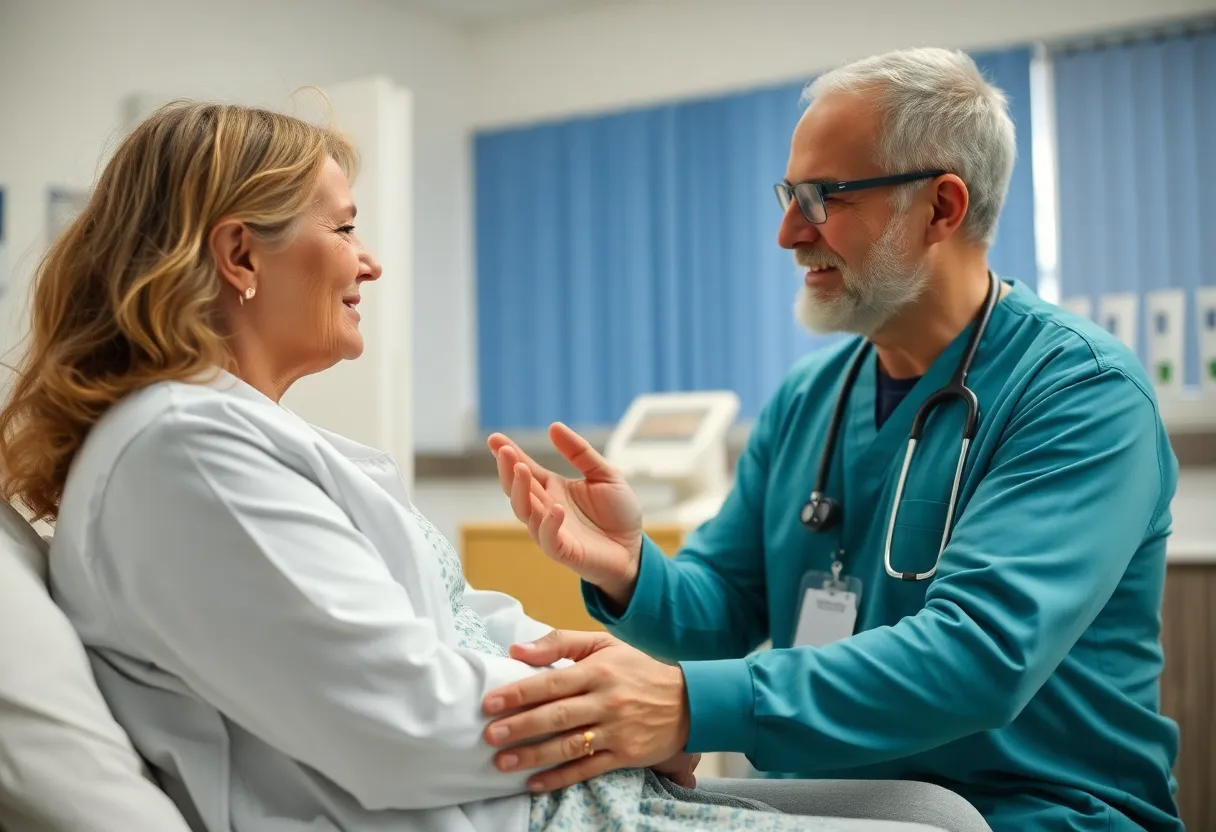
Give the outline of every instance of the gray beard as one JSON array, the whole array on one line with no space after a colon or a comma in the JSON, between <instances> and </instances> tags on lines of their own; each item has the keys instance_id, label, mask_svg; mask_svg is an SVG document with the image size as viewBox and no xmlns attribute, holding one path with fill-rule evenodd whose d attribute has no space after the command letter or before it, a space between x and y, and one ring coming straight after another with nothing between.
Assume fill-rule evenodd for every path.
<instances>
[{"instance_id":1,"label":"gray beard","mask_svg":"<svg viewBox=\"0 0 1216 832\"><path fill-rule=\"evenodd\" d=\"M924 263L908 264L905 254L905 228L902 216L895 216L891 220L863 263L855 268L847 266L837 258L795 251L795 262L804 269L812 265L832 265L839 269L842 280L842 290L830 297L821 297L815 289L804 285L797 295L794 306L795 318L813 334L852 333L868 337L880 329L898 313L920 297L928 282L929 272Z\"/></svg>"}]
</instances>

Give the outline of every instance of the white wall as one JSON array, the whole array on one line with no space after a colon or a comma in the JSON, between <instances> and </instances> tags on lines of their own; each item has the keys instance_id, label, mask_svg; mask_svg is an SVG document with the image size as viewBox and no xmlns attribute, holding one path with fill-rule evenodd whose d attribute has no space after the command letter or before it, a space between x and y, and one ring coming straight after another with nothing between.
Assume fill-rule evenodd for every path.
<instances>
[{"instance_id":1,"label":"white wall","mask_svg":"<svg viewBox=\"0 0 1216 832\"><path fill-rule=\"evenodd\" d=\"M651 0L612 4L480 30L473 39L476 64L474 125L496 126L807 79L813 73L844 61L895 48L926 45L979 49L1075 35L1216 10L1214 0L915 0L851 0Z\"/></svg>"},{"instance_id":2,"label":"white wall","mask_svg":"<svg viewBox=\"0 0 1216 832\"><path fill-rule=\"evenodd\" d=\"M214 0L0 0L0 184L9 187L10 248L19 283L28 278L42 249L47 185L88 185L120 122L120 101L131 92L228 98L285 106L295 88L382 73L413 92L415 104L415 316L411 322L414 345L414 441L419 451L457 450L483 444L473 425L476 406L475 311L469 130L796 80L837 61L892 47L928 43L978 48L1124 26L1214 8L1214 0L932 0L909 3L896 0L671 0L610 4L466 32L409 13L400 0ZM14 291L0 301L0 357L13 344L25 294Z\"/></svg>"},{"instance_id":3,"label":"white wall","mask_svg":"<svg viewBox=\"0 0 1216 832\"><path fill-rule=\"evenodd\" d=\"M209 0L202 2L143 0L0 0L0 183L9 190L10 247L18 289L0 300L0 356L15 344L26 302L24 287L45 244L43 231L48 184L86 186L95 178L104 153L112 147L122 122L121 101L128 93L216 98L289 108L291 92L304 85L325 85L371 75L385 75L412 91L415 108L415 321L415 435L422 447L454 447L464 442L461 415L473 399L471 253L467 114L471 93L467 37L455 28L409 14L395 0ZM418 346L439 347L424 358Z\"/></svg>"},{"instance_id":4,"label":"white wall","mask_svg":"<svg viewBox=\"0 0 1216 832\"><path fill-rule=\"evenodd\" d=\"M359 213L357 221L359 240L376 254L384 273L394 278L363 285L360 325L365 347L358 361L344 361L324 372L299 379L283 398L283 404L308 421L366 445L392 454L407 489L413 486L412 406L413 402L411 332L401 324L405 315L412 317L413 260L412 97L408 91L380 75L324 87L333 119L360 150L360 173L350 189ZM326 118L322 111L313 118Z\"/></svg>"}]
</instances>

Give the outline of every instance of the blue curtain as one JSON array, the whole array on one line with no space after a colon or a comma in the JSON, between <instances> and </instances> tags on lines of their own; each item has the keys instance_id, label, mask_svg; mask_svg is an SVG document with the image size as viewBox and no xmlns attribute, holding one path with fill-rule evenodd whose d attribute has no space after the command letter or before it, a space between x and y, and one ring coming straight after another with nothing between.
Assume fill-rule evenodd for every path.
<instances>
[{"instance_id":1,"label":"blue curtain","mask_svg":"<svg viewBox=\"0 0 1216 832\"><path fill-rule=\"evenodd\" d=\"M802 84L790 84L735 95L480 134L475 141L478 374L481 424L484 429L535 429L558 419L580 427L616 423L636 395L656 391L730 389L740 395L742 419L754 417L796 359L828 341L803 332L791 313L799 279L790 254L775 243L781 213L770 187L784 175L791 133L801 113ZM995 269L1035 285L1035 262L1030 161L1029 51L1016 50L975 57L990 78L1008 92L1019 133L1019 159L993 258Z\"/></svg>"},{"instance_id":2,"label":"blue curtain","mask_svg":"<svg viewBox=\"0 0 1216 832\"><path fill-rule=\"evenodd\" d=\"M1055 87L1059 183L1059 262L1062 297L1088 297L1096 310L1102 294L1128 292L1140 295L1154 290L1183 288L1187 297L1185 383L1196 384L1200 373L1194 292L1201 286L1216 286L1216 263L1203 250L1216 230L1216 34L1208 32L1064 53L1052 58ZM1145 331L1142 306L1138 340L1142 357Z\"/></svg>"},{"instance_id":3,"label":"blue curtain","mask_svg":"<svg viewBox=\"0 0 1216 832\"><path fill-rule=\"evenodd\" d=\"M1015 125L1017 157L999 223L996 238L989 252L990 266L1002 277L1016 279L1035 290L1038 284L1038 261L1036 248L1032 150L1031 81L1030 73L1031 53L1029 49L1016 49L1001 52L976 54L972 56L985 76L1006 94L1010 115Z\"/></svg>"}]
</instances>

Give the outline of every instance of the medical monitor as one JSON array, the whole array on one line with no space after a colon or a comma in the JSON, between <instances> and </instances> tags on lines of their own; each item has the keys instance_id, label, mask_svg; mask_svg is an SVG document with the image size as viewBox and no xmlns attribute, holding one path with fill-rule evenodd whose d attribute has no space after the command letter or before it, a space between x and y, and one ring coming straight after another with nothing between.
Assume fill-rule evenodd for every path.
<instances>
[{"instance_id":1,"label":"medical monitor","mask_svg":"<svg viewBox=\"0 0 1216 832\"><path fill-rule=\"evenodd\" d=\"M701 392L645 394L635 399L608 441L605 457L627 477L660 480L680 487L686 484L696 490L697 481L708 478L716 481L724 472L727 436L739 410L739 398L731 391L705 391Z\"/></svg>"},{"instance_id":2,"label":"medical monitor","mask_svg":"<svg viewBox=\"0 0 1216 832\"><path fill-rule=\"evenodd\" d=\"M653 408L643 413L627 441L631 443L690 443L696 438L711 412L707 406L691 408L669 409Z\"/></svg>"}]
</instances>

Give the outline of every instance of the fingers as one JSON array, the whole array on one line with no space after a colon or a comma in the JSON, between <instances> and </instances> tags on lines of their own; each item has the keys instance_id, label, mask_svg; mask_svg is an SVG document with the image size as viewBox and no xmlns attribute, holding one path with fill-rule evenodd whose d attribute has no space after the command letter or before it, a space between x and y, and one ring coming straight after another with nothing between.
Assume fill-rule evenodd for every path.
<instances>
[{"instance_id":1,"label":"fingers","mask_svg":"<svg viewBox=\"0 0 1216 832\"><path fill-rule=\"evenodd\" d=\"M680 772L664 775L672 782L684 788L692 789L696 788L696 776L691 772Z\"/></svg>"},{"instance_id":2,"label":"fingers","mask_svg":"<svg viewBox=\"0 0 1216 832\"><path fill-rule=\"evenodd\" d=\"M529 525L529 529L534 538L539 526L539 515L544 511L544 504L534 491L533 487L534 481L528 468L522 464L516 464L512 472L513 480L509 492L510 501L513 512L519 520ZM537 516L536 527L531 524L534 512Z\"/></svg>"},{"instance_id":3,"label":"fingers","mask_svg":"<svg viewBox=\"0 0 1216 832\"><path fill-rule=\"evenodd\" d=\"M510 495L514 480L514 467L519 459L511 447L506 446L494 451L496 466L501 488L505 494Z\"/></svg>"},{"instance_id":4,"label":"fingers","mask_svg":"<svg viewBox=\"0 0 1216 832\"><path fill-rule=\"evenodd\" d=\"M597 750L603 750L603 744L595 745L600 738L595 731L572 730L564 732L560 735L534 745L515 747L502 752L495 757L495 764L502 772L524 771L542 769L551 769L569 762L593 756Z\"/></svg>"},{"instance_id":5,"label":"fingers","mask_svg":"<svg viewBox=\"0 0 1216 832\"><path fill-rule=\"evenodd\" d=\"M660 763L650 766L652 770L679 785L689 788L696 788L695 770L701 759L700 753L691 755L681 751L671 758Z\"/></svg>"},{"instance_id":6,"label":"fingers","mask_svg":"<svg viewBox=\"0 0 1216 832\"><path fill-rule=\"evenodd\" d=\"M537 666L546 666L564 658L579 662L614 640L606 633L558 630L554 630L534 642L511 645L510 656Z\"/></svg>"},{"instance_id":7,"label":"fingers","mask_svg":"<svg viewBox=\"0 0 1216 832\"><path fill-rule=\"evenodd\" d=\"M587 692L589 675L586 669L575 666L553 670L537 674L489 692L483 699L483 708L487 714L493 715L521 709L575 696Z\"/></svg>"},{"instance_id":8,"label":"fingers","mask_svg":"<svg viewBox=\"0 0 1216 832\"><path fill-rule=\"evenodd\" d=\"M541 522L546 514L546 507L552 505L552 498L541 489L526 465L517 462L510 468L511 449L502 449L498 459L499 475L504 491L508 495L514 516L526 525L532 538L537 541Z\"/></svg>"},{"instance_id":9,"label":"fingers","mask_svg":"<svg viewBox=\"0 0 1216 832\"><path fill-rule=\"evenodd\" d=\"M586 726L597 721L600 710L588 696L581 696L552 703L493 722L484 730L485 739L493 746L506 748L496 759L502 771L522 769L548 768L574 758L575 755L559 756L563 739L572 732L581 730ZM580 742L577 752L582 755L584 749ZM602 742L596 747L602 749L606 745Z\"/></svg>"},{"instance_id":10,"label":"fingers","mask_svg":"<svg viewBox=\"0 0 1216 832\"><path fill-rule=\"evenodd\" d=\"M556 631L552 631L533 643L512 644L509 648L509 654L511 658L536 667L547 667L557 661L553 656L560 652L556 642L546 642ZM496 695L499 691L493 691L487 697Z\"/></svg>"},{"instance_id":11,"label":"fingers","mask_svg":"<svg viewBox=\"0 0 1216 832\"><path fill-rule=\"evenodd\" d=\"M509 481L502 479L504 471L502 459L505 450L508 460L506 470L510 471L518 463L522 463L528 467L532 476L537 482L541 489L547 486L551 472L531 459L518 445L501 433L496 433L491 435L487 441L491 451L499 462L499 472L504 491L509 488Z\"/></svg>"},{"instance_id":12,"label":"fingers","mask_svg":"<svg viewBox=\"0 0 1216 832\"><path fill-rule=\"evenodd\" d=\"M511 445L501 445L496 452L496 465L502 490L509 497L514 515L527 526L530 536L536 540L546 507L552 505L552 499L546 492L541 481L536 478L534 469L519 460L519 451Z\"/></svg>"},{"instance_id":13,"label":"fingers","mask_svg":"<svg viewBox=\"0 0 1216 832\"><path fill-rule=\"evenodd\" d=\"M521 469L528 471L536 492L539 496L544 494L543 482L547 480L538 479L535 466L528 466L521 457L521 452L513 446L507 446L500 449L496 455L496 466L502 488L505 494L510 495L516 476L517 471Z\"/></svg>"},{"instance_id":14,"label":"fingers","mask_svg":"<svg viewBox=\"0 0 1216 832\"><path fill-rule=\"evenodd\" d=\"M608 772L625 767L625 765L613 751L603 751L579 758L558 768L533 776L528 782L528 789L533 792L552 792L579 783Z\"/></svg>"},{"instance_id":15,"label":"fingers","mask_svg":"<svg viewBox=\"0 0 1216 832\"><path fill-rule=\"evenodd\" d=\"M558 451L587 479L607 479L615 477L615 471L586 439L562 423L554 423L549 430L550 440Z\"/></svg>"},{"instance_id":16,"label":"fingers","mask_svg":"<svg viewBox=\"0 0 1216 832\"><path fill-rule=\"evenodd\" d=\"M543 514L536 531L532 535L543 551L553 557L565 560L569 553L562 544L560 529L565 513L561 505L553 504L547 513Z\"/></svg>"},{"instance_id":17,"label":"fingers","mask_svg":"<svg viewBox=\"0 0 1216 832\"><path fill-rule=\"evenodd\" d=\"M697 789L697 779L695 773L690 772L675 781L678 785L688 789Z\"/></svg>"}]
</instances>

